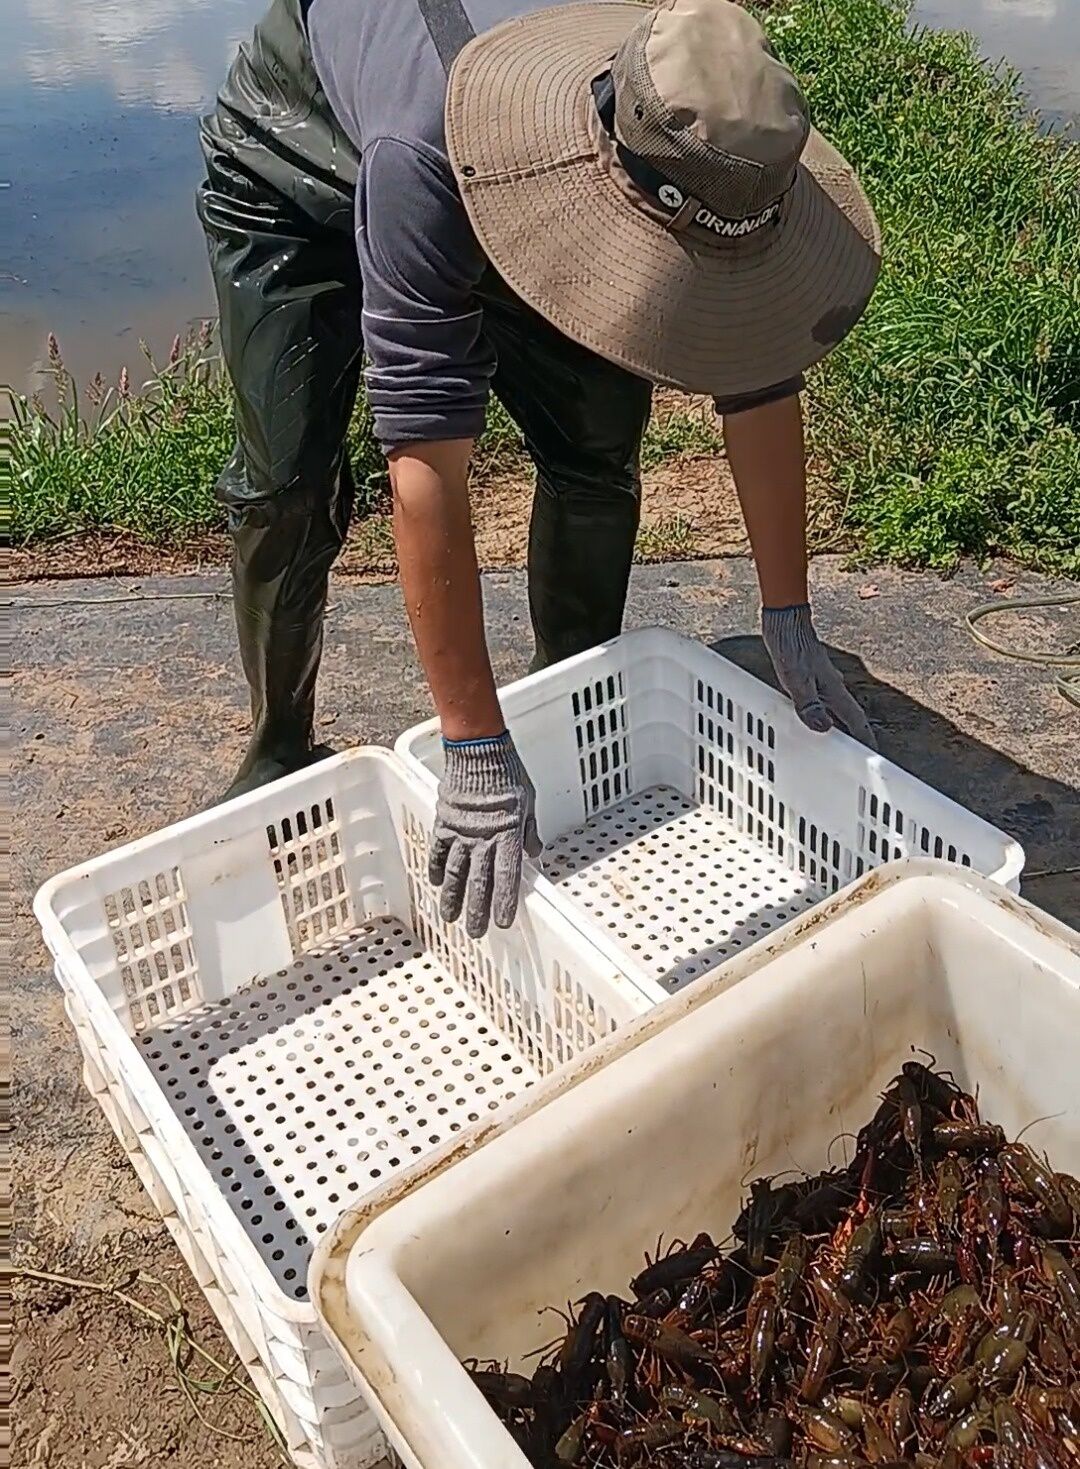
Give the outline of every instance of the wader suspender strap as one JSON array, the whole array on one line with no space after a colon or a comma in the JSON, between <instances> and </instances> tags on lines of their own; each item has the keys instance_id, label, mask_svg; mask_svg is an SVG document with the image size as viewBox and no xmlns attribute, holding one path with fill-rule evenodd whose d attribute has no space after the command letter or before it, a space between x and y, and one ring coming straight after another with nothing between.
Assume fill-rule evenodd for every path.
<instances>
[{"instance_id":1,"label":"wader suspender strap","mask_svg":"<svg viewBox=\"0 0 1080 1469\"><path fill-rule=\"evenodd\" d=\"M419 9L447 76L456 56L474 37L475 33L460 0L418 0Z\"/></svg>"}]
</instances>

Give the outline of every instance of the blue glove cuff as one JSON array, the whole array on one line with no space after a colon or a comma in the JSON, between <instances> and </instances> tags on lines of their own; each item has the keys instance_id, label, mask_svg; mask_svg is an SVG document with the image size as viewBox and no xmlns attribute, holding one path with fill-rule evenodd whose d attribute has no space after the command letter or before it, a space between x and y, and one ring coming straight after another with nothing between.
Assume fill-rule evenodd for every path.
<instances>
[{"instance_id":1,"label":"blue glove cuff","mask_svg":"<svg viewBox=\"0 0 1080 1469\"><path fill-rule=\"evenodd\" d=\"M510 744L510 736L509 731L504 731L501 735L454 741L443 737L442 743L445 750L457 750L491 748L502 748Z\"/></svg>"}]
</instances>

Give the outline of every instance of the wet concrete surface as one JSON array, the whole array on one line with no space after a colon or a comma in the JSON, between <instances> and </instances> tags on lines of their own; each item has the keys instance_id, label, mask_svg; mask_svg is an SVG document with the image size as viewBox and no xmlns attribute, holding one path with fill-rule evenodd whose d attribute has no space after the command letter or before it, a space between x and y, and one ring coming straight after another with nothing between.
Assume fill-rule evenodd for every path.
<instances>
[{"instance_id":1,"label":"wet concrete surface","mask_svg":"<svg viewBox=\"0 0 1080 1469\"><path fill-rule=\"evenodd\" d=\"M117 1279L134 1266L171 1283L191 1309L202 1341L228 1352L160 1223L81 1081L75 1046L29 906L34 889L55 871L152 830L205 804L225 782L241 755L246 733L245 700L224 577L35 584L17 589L14 619L14 926L12 1012L16 1062L14 1098L18 1257L43 1268ZM963 627L963 613L993 593L993 575L969 571L949 581L892 570L854 572L830 557L814 563L818 622L854 692L868 708L886 755L1020 839L1034 873L1080 864L1080 714L1057 696L1049 669L1005 660L975 645ZM23 1292L16 1364L16 1410L24 1462L95 1466L166 1462L175 1468L263 1469L275 1460L254 1418L228 1419L239 1442L210 1434L172 1385L161 1335L114 1305L43 1287ZM318 737L342 748L358 742L387 742L430 710L396 588L338 584L332 592ZM708 641L755 673L768 674L755 626L752 564L734 560L636 570L628 620L633 625L660 623ZM493 657L500 682L522 673L530 651L523 576L507 573L485 579ZM1078 639L1080 619L1075 609L996 628L994 634L1060 649ZM1027 896L1080 927L1080 875L1030 880ZM1015 598L1063 588L1033 575L1009 573ZM128 1438L144 1446L147 1458L123 1458Z\"/></svg>"}]
</instances>

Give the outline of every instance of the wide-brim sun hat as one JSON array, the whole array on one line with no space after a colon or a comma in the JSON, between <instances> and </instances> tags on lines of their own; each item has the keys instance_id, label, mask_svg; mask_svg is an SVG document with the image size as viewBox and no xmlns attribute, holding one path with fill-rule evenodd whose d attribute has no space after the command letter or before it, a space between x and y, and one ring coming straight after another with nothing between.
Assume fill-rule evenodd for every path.
<instances>
[{"instance_id":1,"label":"wide-brim sun hat","mask_svg":"<svg viewBox=\"0 0 1080 1469\"><path fill-rule=\"evenodd\" d=\"M805 100L792 73L777 60L756 20L729 0L668 0L651 10L620 0L593 0L524 14L479 35L462 50L451 69L446 106L447 145L466 211L487 256L515 293L567 336L648 380L725 398L786 382L826 355L857 322L871 296L880 268L880 234L872 208L847 160L810 126Z\"/></svg>"}]
</instances>

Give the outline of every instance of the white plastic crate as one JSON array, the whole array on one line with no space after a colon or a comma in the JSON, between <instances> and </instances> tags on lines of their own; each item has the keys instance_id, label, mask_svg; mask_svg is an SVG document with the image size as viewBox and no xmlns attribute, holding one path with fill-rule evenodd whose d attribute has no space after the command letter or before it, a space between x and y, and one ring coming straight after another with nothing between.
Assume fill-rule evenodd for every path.
<instances>
[{"instance_id":1,"label":"white plastic crate","mask_svg":"<svg viewBox=\"0 0 1080 1469\"><path fill-rule=\"evenodd\" d=\"M536 787L546 889L583 930L619 958L654 999L674 992L880 863L912 855L943 859L976 870L1017 891L1024 853L1015 841L903 770L839 732L816 736L801 724L786 698L707 647L660 628L632 632L506 688L499 694L506 720ZM403 734L397 752L432 781L441 773L442 753L437 725L432 721Z\"/></svg>"},{"instance_id":2,"label":"white plastic crate","mask_svg":"<svg viewBox=\"0 0 1080 1469\"><path fill-rule=\"evenodd\" d=\"M550 1335L539 1312L593 1290L621 1293L658 1237L691 1239L700 1229L724 1239L739 1211L748 1178L820 1169L838 1161L839 1137L852 1134L875 1112L880 1092L914 1046L928 1051L968 1089L977 1088L983 1115L1047 1153L1056 1167L1080 1173L1080 936L986 881L937 864L911 862L873 873L768 945L758 945L604 1044L595 1062L573 1066L520 1101L484 1146L444 1164L413 1191L349 1213L317 1249L310 1274L313 1297L355 1380L365 1384L392 1444L410 1469L528 1469L525 1459L461 1367L461 1359L498 1359L531 1374L535 1348Z\"/></svg>"},{"instance_id":3,"label":"white plastic crate","mask_svg":"<svg viewBox=\"0 0 1080 1469\"><path fill-rule=\"evenodd\" d=\"M484 1126L518 1093L649 1006L638 990L538 893L526 893L516 927L476 943L441 921L426 875L426 845L434 803L392 754L355 751L113 852L50 881L34 904L83 1053L85 1078L279 1425L297 1464L309 1469L364 1469L386 1453L374 1420L324 1335L307 1294L306 1273L313 1242L346 1206L381 1189L403 1169Z\"/></svg>"}]
</instances>

